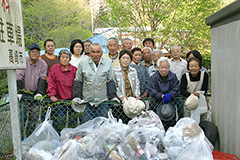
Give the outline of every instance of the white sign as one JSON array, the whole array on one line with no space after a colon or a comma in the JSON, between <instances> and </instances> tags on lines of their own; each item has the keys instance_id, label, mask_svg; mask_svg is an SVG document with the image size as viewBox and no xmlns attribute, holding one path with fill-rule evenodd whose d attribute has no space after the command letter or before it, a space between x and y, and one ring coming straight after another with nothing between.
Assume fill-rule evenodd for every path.
<instances>
[{"instance_id":1,"label":"white sign","mask_svg":"<svg viewBox=\"0 0 240 160\"><path fill-rule=\"evenodd\" d=\"M25 69L26 67L25 53L24 40L24 36L22 19L21 0L0 0L0 53L0 69Z\"/></svg>"}]
</instances>

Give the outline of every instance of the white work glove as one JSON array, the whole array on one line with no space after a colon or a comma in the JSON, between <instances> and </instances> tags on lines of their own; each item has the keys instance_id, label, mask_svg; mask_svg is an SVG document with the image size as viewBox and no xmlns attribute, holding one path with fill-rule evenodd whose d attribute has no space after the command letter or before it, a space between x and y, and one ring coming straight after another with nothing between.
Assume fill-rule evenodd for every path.
<instances>
[{"instance_id":1,"label":"white work glove","mask_svg":"<svg viewBox=\"0 0 240 160\"><path fill-rule=\"evenodd\" d=\"M117 101L115 102L121 103L119 99L116 97L113 98L109 101Z\"/></svg>"},{"instance_id":2,"label":"white work glove","mask_svg":"<svg viewBox=\"0 0 240 160\"><path fill-rule=\"evenodd\" d=\"M73 99L72 102L75 103L81 103L81 98L79 98L77 97Z\"/></svg>"},{"instance_id":3,"label":"white work glove","mask_svg":"<svg viewBox=\"0 0 240 160\"><path fill-rule=\"evenodd\" d=\"M41 101L42 101L43 98L42 95L38 93L38 95L37 93L34 97L34 100Z\"/></svg>"},{"instance_id":4,"label":"white work glove","mask_svg":"<svg viewBox=\"0 0 240 160\"><path fill-rule=\"evenodd\" d=\"M17 94L18 100L20 101L22 97L22 94Z\"/></svg>"},{"instance_id":5,"label":"white work glove","mask_svg":"<svg viewBox=\"0 0 240 160\"><path fill-rule=\"evenodd\" d=\"M71 108L72 106L73 110L79 113L83 113L86 107L87 103L86 101L82 100L80 99L82 98L74 98L72 101Z\"/></svg>"}]
</instances>

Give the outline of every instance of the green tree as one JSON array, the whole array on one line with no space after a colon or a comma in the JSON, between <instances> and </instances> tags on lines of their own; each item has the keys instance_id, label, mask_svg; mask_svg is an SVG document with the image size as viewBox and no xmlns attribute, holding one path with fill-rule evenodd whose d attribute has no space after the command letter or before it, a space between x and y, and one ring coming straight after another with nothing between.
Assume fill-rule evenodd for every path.
<instances>
[{"instance_id":1,"label":"green tree","mask_svg":"<svg viewBox=\"0 0 240 160\"><path fill-rule=\"evenodd\" d=\"M108 26L116 27L120 28L120 32L124 31L127 32L131 32L135 38L142 40L147 37L152 37L159 44L159 48L165 48L169 51L171 45L176 44L180 45L185 50L197 49L203 51L210 49L210 27L205 25L205 18L213 13L220 8L220 2L215 0L208 1L204 0L193 1L189 0L153 0L149 1L137 0L106 0L106 5L101 7L98 19L99 20L105 21Z\"/></svg>"},{"instance_id":2,"label":"green tree","mask_svg":"<svg viewBox=\"0 0 240 160\"><path fill-rule=\"evenodd\" d=\"M88 5L85 5L84 0L25 0L22 4L24 30L25 32L25 40L26 48L34 42L38 42L43 48L43 41L48 38L52 38L56 43L57 47L68 47L71 41L76 38L85 39L91 37L91 21L89 21L91 15L89 9Z\"/></svg>"}]
</instances>

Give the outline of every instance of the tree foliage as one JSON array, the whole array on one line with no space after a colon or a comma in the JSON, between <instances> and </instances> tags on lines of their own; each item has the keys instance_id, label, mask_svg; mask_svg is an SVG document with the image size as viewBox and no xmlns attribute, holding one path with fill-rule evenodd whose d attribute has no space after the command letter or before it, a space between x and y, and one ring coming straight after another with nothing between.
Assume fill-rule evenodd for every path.
<instances>
[{"instance_id":1,"label":"tree foliage","mask_svg":"<svg viewBox=\"0 0 240 160\"><path fill-rule=\"evenodd\" d=\"M24 0L24 2L22 1L23 22L24 26L25 36L25 41L26 47L30 45L35 42L39 42L42 48L44 39L52 38L56 43L57 47L68 47L71 41L76 38L85 39L91 37L91 21L89 21L91 15L89 10L89 6L85 5L84 0Z\"/></svg>"},{"instance_id":2,"label":"tree foliage","mask_svg":"<svg viewBox=\"0 0 240 160\"><path fill-rule=\"evenodd\" d=\"M147 37L151 37L159 44L158 48L165 48L169 51L171 45L176 44L180 45L186 51L194 49L197 49L203 52L210 49L210 27L205 25L205 18L213 13L219 9L220 3L218 0L209 0L211 1L201 0L196 1L188 0L153 0L149 1L137 0L105 0L106 4L101 7L99 11L98 20L105 21L105 26L111 27L119 27L120 31L131 32L135 38L142 40Z\"/></svg>"}]
</instances>

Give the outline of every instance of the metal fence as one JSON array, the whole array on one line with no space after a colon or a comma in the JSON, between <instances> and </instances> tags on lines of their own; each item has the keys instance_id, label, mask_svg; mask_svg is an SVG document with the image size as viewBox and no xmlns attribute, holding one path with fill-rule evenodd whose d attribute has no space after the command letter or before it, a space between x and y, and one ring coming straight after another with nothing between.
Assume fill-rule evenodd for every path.
<instances>
[{"instance_id":1,"label":"metal fence","mask_svg":"<svg viewBox=\"0 0 240 160\"><path fill-rule=\"evenodd\" d=\"M48 107L51 107L52 110L51 115L51 119L53 122L53 126L58 133L64 128L73 128L87 121L83 118L85 114L92 115L97 114L91 111L84 113L78 113L73 110L71 106L71 101L69 100L59 101L54 103L49 100L51 99L46 98L41 102L37 101L30 97L25 97L23 96L19 103L20 127L21 125L22 140L30 135L38 125L44 121L46 112ZM10 114L9 103L5 103L0 106L0 139L1 137L0 144L0 159L9 159L14 158L13 155L12 136L11 131ZM122 105L116 102L111 102L109 101L102 104L103 107L109 107L112 111L114 117L118 119L122 119L123 123L127 123L130 119L124 114L123 110ZM183 106L184 108L185 97L176 97L173 102L177 109L178 120L184 116L184 111ZM152 110L156 112L157 107L163 102L159 101L153 98L145 98L147 99L142 99L148 108L148 110ZM170 126L174 126L176 122L176 116L170 121L162 121L166 131ZM101 116L101 113L98 115Z\"/></svg>"},{"instance_id":2,"label":"metal fence","mask_svg":"<svg viewBox=\"0 0 240 160\"><path fill-rule=\"evenodd\" d=\"M12 134L11 126L10 109L8 101L7 103L0 104L0 159L6 160L13 159L15 158L13 154Z\"/></svg>"},{"instance_id":3,"label":"metal fence","mask_svg":"<svg viewBox=\"0 0 240 160\"><path fill-rule=\"evenodd\" d=\"M63 128L73 128L85 122L90 119L85 119L85 117L92 117L89 115L107 116L103 113L97 113L94 111L88 110L88 112L80 113L75 112L72 108L71 105L72 102L67 100L63 101L59 101L54 103L47 99L46 99L41 102L37 101L32 98L23 97L20 102L20 107L19 105L20 113L20 122L21 126L22 138L28 137L34 130L38 125L44 121L45 115L48 107L51 107L52 111L51 115L51 119L53 122L53 126L59 134ZM113 116L118 119L122 119L123 123L127 124L130 119L124 114L122 105L116 102L112 102L108 101L101 104L101 107L108 108L112 109ZM176 97L173 103L177 108L178 115L178 119L183 117L184 115L183 105L186 97ZM156 112L156 109L162 102L152 98L143 99L143 100L148 108ZM169 121L163 121L165 129L171 126L175 125L176 121L175 122L176 116L173 120ZM101 112L100 110L96 112Z\"/></svg>"}]
</instances>

